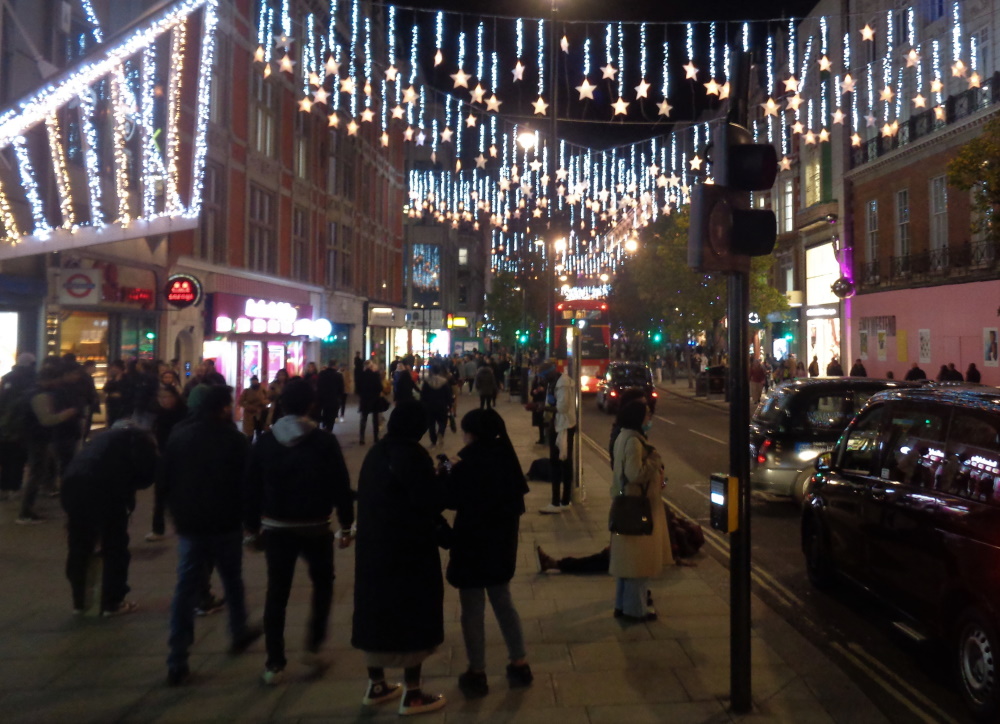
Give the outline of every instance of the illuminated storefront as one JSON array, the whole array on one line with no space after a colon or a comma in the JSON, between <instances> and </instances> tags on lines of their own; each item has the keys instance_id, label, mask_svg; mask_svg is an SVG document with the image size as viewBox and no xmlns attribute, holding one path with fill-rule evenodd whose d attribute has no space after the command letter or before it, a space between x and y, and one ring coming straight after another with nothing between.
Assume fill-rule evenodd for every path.
<instances>
[{"instance_id":1,"label":"illuminated storefront","mask_svg":"<svg viewBox=\"0 0 1000 724\"><path fill-rule=\"evenodd\" d=\"M816 356L821 374L825 374L827 365L836 357L840 359L842 346L840 308L840 300L830 288L840 277L841 271L836 259L833 243L825 243L806 249L806 304L804 308L805 336L802 346L802 359L807 366Z\"/></svg>"},{"instance_id":2,"label":"illuminated storefront","mask_svg":"<svg viewBox=\"0 0 1000 724\"><path fill-rule=\"evenodd\" d=\"M206 329L202 357L215 359L218 371L238 390L248 386L250 377L256 376L265 384L272 380L280 369L285 369L291 377L302 374L306 364L307 344L330 337L333 328L328 320L321 318L313 319L313 306L266 299L258 299L225 293L207 294Z\"/></svg>"}]
</instances>

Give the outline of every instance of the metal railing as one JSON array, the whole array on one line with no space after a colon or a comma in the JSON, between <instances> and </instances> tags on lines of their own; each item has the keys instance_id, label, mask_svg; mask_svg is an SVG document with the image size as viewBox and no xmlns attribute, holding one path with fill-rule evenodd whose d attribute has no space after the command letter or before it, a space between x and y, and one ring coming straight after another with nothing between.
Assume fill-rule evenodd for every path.
<instances>
[{"instance_id":1,"label":"metal railing","mask_svg":"<svg viewBox=\"0 0 1000 724\"><path fill-rule=\"evenodd\" d=\"M992 240L966 242L959 245L905 255L893 255L884 260L869 261L860 265L859 283L862 288L901 286L914 282L931 281L935 278L965 273L970 274L993 271L997 265L999 244ZM886 261L888 274L883 274L883 265Z\"/></svg>"}]
</instances>

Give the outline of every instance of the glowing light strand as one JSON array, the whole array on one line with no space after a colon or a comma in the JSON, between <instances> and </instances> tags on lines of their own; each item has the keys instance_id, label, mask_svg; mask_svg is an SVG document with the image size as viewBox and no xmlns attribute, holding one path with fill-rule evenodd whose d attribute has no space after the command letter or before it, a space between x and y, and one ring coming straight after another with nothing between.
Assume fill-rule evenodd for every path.
<instances>
[{"instance_id":1,"label":"glowing light strand","mask_svg":"<svg viewBox=\"0 0 1000 724\"><path fill-rule=\"evenodd\" d=\"M46 129L59 201L62 222L61 226L65 229L69 229L75 224L75 220L69 175L67 168L65 149L61 136L57 114L52 113L46 121Z\"/></svg>"}]
</instances>

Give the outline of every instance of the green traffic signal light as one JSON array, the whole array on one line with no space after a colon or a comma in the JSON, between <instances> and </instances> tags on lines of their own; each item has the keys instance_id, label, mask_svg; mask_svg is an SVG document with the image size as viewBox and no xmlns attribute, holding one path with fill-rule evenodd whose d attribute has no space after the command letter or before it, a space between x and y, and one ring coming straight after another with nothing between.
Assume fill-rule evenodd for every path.
<instances>
[{"instance_id":1,"label":"green traffic signal light","mask_svg":"<svg viewBox=\"0 0 1000 724\"><path fill-rule=\"evenodd\" d=\"M655 333L653 337L653 341L656 343L661 343L662 341L662 333L658 332L656 333Z\"/></svg>"}]
</instances>

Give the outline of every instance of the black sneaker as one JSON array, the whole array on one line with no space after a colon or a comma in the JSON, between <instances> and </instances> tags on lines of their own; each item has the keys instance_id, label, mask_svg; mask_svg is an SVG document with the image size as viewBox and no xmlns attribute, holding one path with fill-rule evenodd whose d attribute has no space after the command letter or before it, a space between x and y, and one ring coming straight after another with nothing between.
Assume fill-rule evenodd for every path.
<instances>
[{"instance_id":1,"label":"black sneaker","mask_svg":"<svg viewBox=\"0 0 1000 724\"><path fill-rule=\"evenodd\" d=\"M372 706L386 702L401 696L403 691L402 685L398 684L389 684L384 681L374 683L370 682L362 701L362 704L366 706Z\"/></svg>"},{"instance_id":2,"label":"black sneaker","mask_svg":"<svg viewBox=\"0 0 1000 724\"><path fill-rule=\"evenodd\" d=\"M458 685L460 690L467 699L480 698L486 696L489 691L487 678L485 672L476 672L468 670L458 677Z\"/></svg>"},{"instance_id":3,"label":"black sneaker","mask_svg":"<svg viewBox=\"0 0 1000 724\"><path fill-rule=\"evenodd\" d=\"M180 667L168 669L167 679L166 682L168 687L176 687L185 683L190 677L190 671L188 666L186 665Z\"/></svg>"},{"instance_id":4,"label":"black sneaker","mask_svg":"<svg viewBox=\"0 0 1000 724\"><path fill-rule=\"evenodd\" d=\"M402 716L412 715L436 711L442 708L446 705L446 700L443 695L439 694L435 695L423 693L421 689L415 689L406 691L400 703L398 713Z\"/></svg>"},{"instance_id":5,"label":"black sneaker","mask_svg":"<svg viewBox=\"0 0 1000 724\"><path fill-rule=\"evenodd\" d=\"M533 681L533 675L529 665L527 663L519 665L508 664L506 671L509 684L511 688L521 688L530 686Z\"/></svg>"},{"instance_id":6,"label":"black sneaker","mask_svg":"<svg viewBox=\"0 0 1000 724\"><path fill-rule=\"evenodd\" d=\"M246 628L242 634L234 638L229 648L229 655L237 655L245 652L263 633L261 626L251 626Z\"/></svg>"},{"instance_id":7,"label":"black sneaker","mask_svg":"<svg viewBox=\"0 0 1000 724\"><path fill-rule=\"evenodd\" d=\"M209 596L209 598L196 606L195 613L198 616L205 616L220 612L225 609L225 598L218 598L214 596Z\"/></svg>"},{"instance_id":8,"label":"black sneaker","mask_svg":"<svg viewBox=\"0 0 1000 724\"><path fill-rule=\"evenodd\" d=\"M125 615L133 613L138 610L138 605L133 601L123 600L114 606L101 611L101 617L113 617Z\"/></svg>"}]
</instances>

